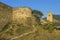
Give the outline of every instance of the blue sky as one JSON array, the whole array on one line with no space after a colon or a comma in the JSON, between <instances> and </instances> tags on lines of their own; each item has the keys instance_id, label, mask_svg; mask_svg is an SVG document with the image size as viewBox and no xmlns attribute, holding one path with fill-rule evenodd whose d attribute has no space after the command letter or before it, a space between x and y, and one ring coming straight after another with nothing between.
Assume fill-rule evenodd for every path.
<instances>
[{"instance_id":1,"label":"blue sky","mask_svg":"<svg viewBox=\"0 0 60 40\"><path fill-rule=\"evenodd\" d=\"M23 6L27 6L33 9L39 10L43 12L44 16L46 16L46 13L50 11L54 13L55 14L60 14L60 0L0 0L0 2L2 2L13 7Z\"/></svg>"}]
</instances>

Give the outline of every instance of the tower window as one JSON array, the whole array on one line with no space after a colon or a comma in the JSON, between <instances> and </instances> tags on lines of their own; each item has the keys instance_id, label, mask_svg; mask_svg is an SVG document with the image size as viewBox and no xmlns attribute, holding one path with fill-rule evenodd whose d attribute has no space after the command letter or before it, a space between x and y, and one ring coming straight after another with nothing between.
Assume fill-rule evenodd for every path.
<instances>
[{"instance_id":1,"label":"tower window","mask_svg":"<svg viewBox=\"0 0 60 40\"><path fill-rule=\"evenodd\" d=\"M50 16L50 15L49 14L49 16Z\"/></svg>"}]
</instances>

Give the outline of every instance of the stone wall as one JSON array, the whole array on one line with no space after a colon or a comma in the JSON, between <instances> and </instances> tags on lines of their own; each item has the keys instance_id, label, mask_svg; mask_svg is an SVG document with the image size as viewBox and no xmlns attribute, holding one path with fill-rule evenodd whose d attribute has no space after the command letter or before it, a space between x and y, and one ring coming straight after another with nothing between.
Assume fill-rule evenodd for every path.
<instances>
[{"instance_id":1,"label":"stone wall","mask_svg":"<svg viewBox=\"0 0 60 40\"><path fill-rule=\"evenodd\" d=\"M4 27L5 24L12 21L12 7L9 6L5 4L1 3L0 4L0 28Z\"/></svg>"},{"instance_id":2,"label":"stone wall","mask_svg":"<svg viewBox=\"0 0 60 40\"><path fill-rule=\"evenodd\" d=\"M16 7L18 8L13 8L13 21L17 23L29 24L27 25L32 24L32 18L31 20L32 14L32 10L30 8L26 7ZM29 21L30 21L30 22L29 23Z\"/></svg>"},{"instance_id":3,"label":"stone wall","mask_svg":"<svg viewBox=\"0 0 60 40\"><path fill-rule=\"evenodd\" d=\"M12 23L21 23L25 25L30 25L34 24L35 20L34 22L35 18L34 20L35 17L33 17L31 8L27 7L17 7L13 8L3 3L0 3L0 30L3 26L4 28L4 24L5 26L6 24L11 22Z\"/></svg>"}]
</instances>

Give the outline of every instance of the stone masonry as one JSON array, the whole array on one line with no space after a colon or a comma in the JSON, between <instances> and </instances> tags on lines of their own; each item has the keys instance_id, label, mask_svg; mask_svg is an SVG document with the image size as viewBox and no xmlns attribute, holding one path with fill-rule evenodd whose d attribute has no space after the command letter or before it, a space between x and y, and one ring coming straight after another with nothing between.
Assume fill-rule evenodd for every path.
<instances>
[{"instance_id":1,"label":"stone masonry","mask_svg":"<svg viewBox=\"0 0 60 40\"><path fill-rule=\"evenodd\" d=\"M32 20L31 22L32 18L32 10L28 7L16 7L14 8L5 4L0 2L0 30L3 26L4 28L4 24L5 26L6 24L11 22L12 24L12 22L15 23L22 23L30 25L32 24ZM27 22L28 20L29 22L30 23Z\"/></svg>"}]
</instances>

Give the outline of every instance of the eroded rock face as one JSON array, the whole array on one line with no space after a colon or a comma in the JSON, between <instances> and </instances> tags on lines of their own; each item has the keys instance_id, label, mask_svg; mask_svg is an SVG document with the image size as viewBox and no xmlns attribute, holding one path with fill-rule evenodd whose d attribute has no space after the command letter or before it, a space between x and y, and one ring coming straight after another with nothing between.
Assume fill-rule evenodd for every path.
<instances>
[{"instance_id":1,"label":"eroded rock face","mask_svg":"<svg viewBox=\"0 0 60 40\"><path fill-rule=\"evenodd\" d=\"M2 3L0 3L0 29L7 23L12 21L12 7L6 5Z\"/></svg>"}]
</instances>

